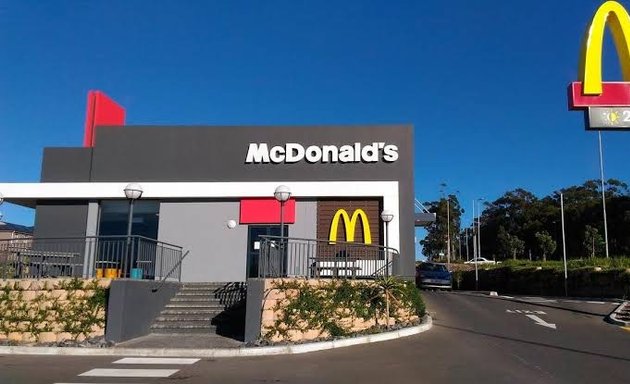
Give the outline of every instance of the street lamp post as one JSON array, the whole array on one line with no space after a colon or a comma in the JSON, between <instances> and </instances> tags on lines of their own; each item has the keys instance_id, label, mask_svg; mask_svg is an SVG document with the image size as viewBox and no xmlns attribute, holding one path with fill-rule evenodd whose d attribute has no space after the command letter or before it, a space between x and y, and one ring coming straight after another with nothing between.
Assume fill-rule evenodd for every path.
<instances>
[{"instance_id":1,"label":"street lamp post","mask_svg":"<svg viewBox=\"0 0 630 384\"><path fill-rule=\"evenodd\" d=\"M274 196L276 200L280 203L280 243L279 245L280 249L281 265L287 265L287 262L283 260L285 258L284 245L285 241L284 236L284 206L285 202L289 200L291 196L291 192L289 187L285 185L279 185L274 192Z\"/></svg>"},{"instance_id":2,"label":"street lamp post","mask_svg":"<svg viewBox=\"0 0 630 384\"><path fill-rule=\"evenodd\" d=\"M565 292L565 296L568 296L568 278L567 267L566 248L565 227L564 214L564 210L563 195L561 192L560 196L561 204L561 215L562 229L563 251L564 272Z\"/></svg>"},{"instance_id":3,"label":"street lamp post","mask_svg":"<svg viewBox=\"0 0 630 384\"><path fill-rule=\"evenodd\" d=\"M284 235L284 218L283 211L285 202L289 200L291 195L290 187L284 185L280 185L275 189L274 196L276 200L280 202L280 216L281 242Z\"/></svg>"},{"instance_id":4,"label":"street lamp post","mask_svg":"<svg viewBox=\"0 0 630 384\"><path fill-rule=\"evenodd\" d=\"M609 257L608 232L607 225L607 219L606 208L605 195L604 172L603 157L602 142L601 131L598 131L599 154L600 172L601 183L602 197L602 203L604 226L605 248L606 259Z\"/></svg>"},{"instance_id":5,"label":"street lamp post","mask_svg":"<svg viewBox=\"0 0 630 384\"><path fill-rule=\"evenodd\" d=\"M450 196L447 196L447 265L450 269L451 248L450 241Z\"/></svg>"},{"instance_id":6,"label":"street lamp post","mask_svg":"<svg viewBox=\"0 0 630 384\"><path fill-rule=\"evenodd\" d=\"M478 218L477 222L478 230L478 257L482 257L481 250L481 234L480 230L481 230L480 224L481 218L481 211L479 208L479 206L477 206L477 212ZM483 198L478 198L477 201L477 205L479 201L483 201L485 199Z\"/></svg>"},{"instance_id":7,"label":"street lamp post","mask_svg":"<svg viewBox=\"0 0 630 384\"><path fill-rule=\"evenodd\" d=\"M468 227L466 227L465 230L465 235L466 253L466 260L468 260L470 259L469 254L469 242L468 231Z\"/></svg>"},{"instance_id":8,"label":"street lamp post","mask_svg":"<svg viewBox=\"0 0 630 384\"><path fill-rule=\"evenodd\" d=\"M386 276L389 276L389 245L388 241L389 231L388 226L390 222L394 219L394 213L389 210L383 210L381 213L381 218L385 225L385 253L384 255L386 266L385 270Z\"/></svg>"},{"instance_id":9,"label":"street lamp post","mask_svg":"<svg viewBox=\"0 0 630 384\"><path fill-rule=\"evenodd\" d=\"M136 183L129 183L124 189L124 193L126 197L129 201L129 211L128 218L127 235L126 258L128 261L130 254L131 239L132 229L133 213L134 205L134 201L142 196L143 190L140 184Z\"/></svg>"},{"instance_id":10,"label":"street lamp post","mask_svg":"<svg viewBox=\"0 0 630 384\"><path fill-rule=\"evenodd\" d=\"M476 201L477 200L473 199L472 213L473 219L472 218L473 246L473 263L475 267L475 289L478 290L478 281L477 250L477 239L478 233L476 237L475 234L475 224L476 214L475 216Z\"/></svg>"}]
</instances>

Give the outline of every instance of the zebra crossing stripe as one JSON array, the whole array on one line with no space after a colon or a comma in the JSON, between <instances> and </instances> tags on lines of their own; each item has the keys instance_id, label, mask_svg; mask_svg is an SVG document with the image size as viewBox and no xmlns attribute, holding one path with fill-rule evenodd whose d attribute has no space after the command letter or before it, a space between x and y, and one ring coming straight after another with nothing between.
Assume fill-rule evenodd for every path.
<instances>
[{"instance_id":1,"label":"zebra crossing stripe","mask_svg":"<svg viewBox=\"0 0 630 384\"><path fill-rule=\"evenodd\" d=\"M120 369L99 368L90 370L77 376L86 377L150 377L155 378L168 377L179 371L178 369Z\"/></svg>"},{"instance_id":2,"label":"zebra crossing stripe","mask_svg":"<svg viewBox=\"0 0 630 384\"><path fill-rule=\"evenodd\" d=\"M129 357L127 358L123 358L119 360L113 362L113 364L142 364L149 365L156 364L165 365L190 365L196 363L201 359L195 358L137 358Z\"/></svg>"}]
</instances>

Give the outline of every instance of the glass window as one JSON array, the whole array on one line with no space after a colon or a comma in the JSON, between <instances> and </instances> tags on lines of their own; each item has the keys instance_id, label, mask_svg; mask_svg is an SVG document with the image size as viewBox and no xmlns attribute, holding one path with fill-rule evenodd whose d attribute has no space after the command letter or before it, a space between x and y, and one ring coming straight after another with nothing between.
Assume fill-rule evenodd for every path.
<instances>
[{"instance_id":1,"label":"glass window","mask_svg":"<svg viewBox=\"0 0 630 384\"><path fill-rule=\"evenodd\" d=\"M127 232L129 208L129 201L117 201L102 201L100 205L99 236L125 236ZM132 235L139 235L153 239L157 239L158 233L159 213L160 201L148 201L138 200L134 202L134 209L132 223Z\"/></svg>"}]
</instances>

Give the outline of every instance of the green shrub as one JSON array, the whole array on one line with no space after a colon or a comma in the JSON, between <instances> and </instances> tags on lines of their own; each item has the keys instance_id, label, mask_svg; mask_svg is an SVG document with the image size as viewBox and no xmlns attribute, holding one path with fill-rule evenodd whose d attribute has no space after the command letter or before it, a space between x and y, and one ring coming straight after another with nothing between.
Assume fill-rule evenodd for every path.
<instances>
[{"instance_id":1,"label":"green shrub","mask_svg":"<svg viewBox=\"0 0 630 384\"><path fill-rule=\"evenodd\" d=\"M326 333L333 337L346 336L352 333L350 327L345 319L360 319L365 320L374 319L377 325L382 318L394 318L397 323L401 321L399 313L400 309L422 317L425 313L425 307L419 291L413 282L389 278L372 281L364 281L352 283L347 280L331 280L318 286L311 285L306 281L299 280L275 282L272 288L285 292L286 299L277 302L274 310L279 316L272 326L268 327L263 334L263 339L270 339L276 335L287 337L290 331L296 331L305 332L311 330L318 330L321 335Z\"/></svg>"},{"instance_id":2,"label":"green shrub","mask_svg":"<svg viewBox=\"0 0 630 384\"><path fill-rule=\"evenodd\" d=\"M52 331L52 325L56 323L61 325L64 332L69 332L75 340L81 335L87 337L92 331L93 326L103 327L105 323L104 313L107 293L106 289L99 286L96 280L90 282L86 284L77 277L60 283L60 288L68 291L67 301L63 302L47 296L48 291L40 291L35 298L29 301L23 300L23 292L16 283L14 287L6 286L0 291L0 333L7 335L11 332L27 332L36 337L42 332ZM76 291L85 289L95 292L90 296L79 296ZM46 307L45 303L51 303Z\"/></svg>"}]
</instances>

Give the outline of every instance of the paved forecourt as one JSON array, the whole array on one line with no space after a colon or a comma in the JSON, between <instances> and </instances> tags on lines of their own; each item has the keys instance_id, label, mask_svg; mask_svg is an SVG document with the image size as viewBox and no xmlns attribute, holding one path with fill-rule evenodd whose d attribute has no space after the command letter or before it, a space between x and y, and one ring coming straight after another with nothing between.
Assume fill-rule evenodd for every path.
<instances>
[{"instance_id":1,"label":"paved forecourt","mask_svg":"<svg viewBox=\"0 0 630 384\"><path fill-rule=\"evenodd\" d=\"M191 364L175 364L175 360L155 360L155 364L149 364L147 360L123 360L112 357L83 357L2 356L0 362L3 368L0 372L0 383L119 383L123 382L234 383L284 382L289 383L345 383L349 381L380 382L428 382L433 383L478 382L507 383L625 382L630 375L630 333L620 327L604 322L604 313L615 308L613 303L564 302L554 298L519 298L520 302L514 299L453 293L424 292L428 310L434 317L433 327L430 331L417 335L390 341L298 355L204 359ZM135 377L125 376L120 370L139 375ZM47 367L36 370L32 367Z\"/></svg>"}]
</instances>

